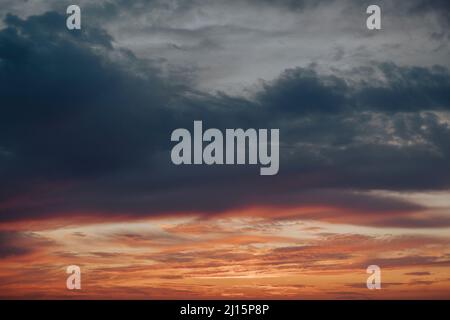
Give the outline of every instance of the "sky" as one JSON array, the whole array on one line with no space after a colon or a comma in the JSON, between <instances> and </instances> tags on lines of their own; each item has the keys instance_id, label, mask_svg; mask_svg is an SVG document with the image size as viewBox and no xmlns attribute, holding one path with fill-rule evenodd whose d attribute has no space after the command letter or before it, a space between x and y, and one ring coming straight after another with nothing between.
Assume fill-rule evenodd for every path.
<instances>
[{"instance_id":1,"label":"sky","mask_svg":"<svg viewBox=\"0 0 450 320\"><path fill-rule=\"evenodd\" d=\"M450 2L443 0L373 1L337 0L242 0L76 1L81 8L82 29L69 31L66 27L66 8L75 1L55 0L1 1L0 12L0 299L245 299L450 299ZM256 166L175 166L170 160L172 130L192 127L195 120L210 128L280 128L280 171L275 176L260 176ZM82 290L67 290L65 268L73 264L81 267ZM367 5L378 4L382 11L382 30L366 29ZM367 290L367 266L378 265L382 273L382 290Z\"/></svg>"}]
</instances>

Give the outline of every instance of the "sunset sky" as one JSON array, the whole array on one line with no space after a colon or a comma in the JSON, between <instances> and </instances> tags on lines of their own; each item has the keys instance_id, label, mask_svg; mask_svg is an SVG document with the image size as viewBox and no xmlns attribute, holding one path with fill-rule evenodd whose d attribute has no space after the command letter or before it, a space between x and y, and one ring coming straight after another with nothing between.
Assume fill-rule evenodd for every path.
<instances>
[{"instance_id":1,"label":"sunset sky","mask_svg":"<svg viewBox=\"0 0 450 320\"><path fill-rule=\"evenodd\" d=\"M442 299L450 299L450 2L445 0L373 1L345 0L222 0L99 0L2 0L0 4L0 299ZM276 176L260 176L259 166L243 165L209 166L205 165L175 166L170 160L171 132L178 128L192 128L194 120L201 120L207 128L280 128L280 170ZM82 30L66 29L66 7L78 3L82 13ZM366 29L367 5L378 4L382 9L382 30ZM81 266L81 290L66 289L66 269L70 265ZM366 286L368 265L381 267L382 290L369 290Z\"/></svg>"}]
</instances>

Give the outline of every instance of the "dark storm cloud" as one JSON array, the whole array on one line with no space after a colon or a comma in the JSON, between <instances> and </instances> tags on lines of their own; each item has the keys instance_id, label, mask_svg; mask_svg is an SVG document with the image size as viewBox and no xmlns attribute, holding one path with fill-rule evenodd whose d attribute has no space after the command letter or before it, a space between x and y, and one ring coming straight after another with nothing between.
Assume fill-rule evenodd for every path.
<instances>
[{"instance_id":1,"label":"dark storm cloud","mask_svg":"<svg viewBox=\"0 0 450 320\"><path fill-rule=\"evenodd\" d=\"M19 238L18 234L14 232L7 232L4 231L0 232L0 259L6 258L12 256L14 256L26 254L30 252L30 250L21 246L19 246L13 242Z\"/></svg>"},{"instance_id":2,"label":"dark storm cloud","mask_svg":"<svg viewBox=\"0 0 450 320\"><path fill-rule=\"evenodd\" d=\"M1 172L14 184L19 176L25 179L53 176L80 177L114 169L140 161L163 140L156 135L168 114L161 109L173 93L159 78L157 70L135 59L128 51L113 52L111 39L104 31L97 29L87 29L82 32L68 32L64 27L66 17L53 13L23 20L9 15L5 21L9 26L0 32L0 88L2 116L0 120L0 142L3 152ZM109 52L125 56L126 67L108 57ZM133 73L133 69L145 66L145 76Z\"/></svg>"},{"instance_id":3,"label":"dark storm cloud","mask_svg":"<svg viewBox=\"0 0 450 320\"><path fill-rule=\"evenodd\" d=\"M25 255L34 252L34 250L41 249L54 243L49 240L37 235L33 233L18 232L12 231L0 231L0 259L4 259L9 257Z\"/></svg>"},{"instance_id":4,"label":"dark storm cloud","mask_svg":"<svg viewBox=\"0 0 450 320\"><path fill-rule=\"evenodd\" d=\"M290 112L299 113L331 113L344 111L345 107L351 107L361 111L379 111L396 113L401 112L435 110L450 110L450 75L447 68L439 66L434 66L430 68L420 67L401 67L393 63L378 63L374 62L372 67L356 68L350 72L354 75L362 74L365 80L359 83L353 88L343 79L333 75L329 76L320 75L312 68L298 68L286 70L276 81L264 85L263 91L259 93L258 98L262 104L281 110L289 116Z\"/></svg>"},{"instance_id":5,"label":"dark storm cloud","mask_svg":"<svg viewBox=\"0 0 450 320\"><path fill-rule=\"evenodd\" d=\"M0 220L5 220L94 211L101 215L136 215L184 212L214 213L256 204L286 206L320 204L375 213L420 211L421 206L376 196L355 196L350 190L386 189L391 190L436 190L450 187L450 127L434 113L449 109L450 75L444 67L425 68L401 67L391 63L375 63L369 69L370 81L349 80L339 75L322 75L313 66L286 70L274 81L266 81L252 99L232 96L224 93L208 94L194 90L182 79L169 75L163 76L157 61L139 59L130 52L116 47L112 38L101 28L84 28L80 33L65 30L64 16L53 13L23 19L10 15L5 20L6 26L0 33L0 172L2 180L0 191ZM276 127L281 129L281 171L278 176L261 179L254 168L176 167L170 163L170 132L179 127L192 128L192 120L203 120L205 126L221 128ZM392 225L409 225L402 214ZM363 72L356 68L352 74Z\"/></svg>"},{"instance_id":6,"label":"dark storm cloud","mask_svg":"<svg viewBox=\"0 0 450 320\"><path fill-rule=\"evenodd\" d=\"M450 77L447 69L437 66L431 68L417 67L400 67L391 63L385 63L378 66L382 76L388 80L380 86L374 85L370 85L361 89L357 96L358 101L361 105L376 109L382 109L388 112L413 111L428 110L440 110L438 109L450 110Z\"/></svg>"},{"instance_id":7,"label":"dark storm cloud","mask_svg":"<svg viewBox=\"0 0 450 320\"><path fill-rule=\"evenodd\" d=\"M264 86L264 90L259 94L258 99L261 103L276 112L285 113L289 117L293 113L301 114L304 113L335 113L344 107L346 102L345 94L348 90L345 81L334 76L321 77L312 69L298 68L285 71L275 82Z\"/></svg>"}]
</instances>

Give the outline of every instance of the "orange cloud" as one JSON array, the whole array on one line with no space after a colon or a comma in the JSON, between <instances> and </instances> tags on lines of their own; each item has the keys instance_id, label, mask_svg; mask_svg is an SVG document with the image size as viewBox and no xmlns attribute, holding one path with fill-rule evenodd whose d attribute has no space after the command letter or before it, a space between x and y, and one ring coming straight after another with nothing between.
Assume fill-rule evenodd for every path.
<instances>
[{"instance_id":1,"label":"orange cloud","mask_svg":"<svg viewBox=\"0 0 450 320\"><path fill-rule=\"evenodd\" d=\"M351 232L334 224L306 221L298 219L273 220L249 215L211 218L207 219L191 218L150 219L145 221L95 222L27 231L2 231L7 242L3 242L1 251L16 254L5 254L0 261L0 290L3 298L93 298L147 299L218 298L266 298L311 299L352 298L356 299L377 298L447 298L449 293L450 249L448 237L429 234L406 234L399 230L393 235L374 229L372 235L357 227ZM378 264L382 269L384 287L380 292L369 291L365 286L366 277L365 268L370 264ZM82 270L82 291L70 292L65 287L65 266L76 263Z\"/></svg>"}]
</instances>

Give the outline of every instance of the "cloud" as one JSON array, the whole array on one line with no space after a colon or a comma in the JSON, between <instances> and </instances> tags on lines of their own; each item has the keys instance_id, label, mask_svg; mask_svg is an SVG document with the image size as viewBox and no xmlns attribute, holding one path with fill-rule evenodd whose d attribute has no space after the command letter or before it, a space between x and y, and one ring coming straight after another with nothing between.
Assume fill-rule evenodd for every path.
<instances>
[{"instance_id":1,"label":"cloud","mask_svg":"<svg viewBox=\"0 0 450 320\"><path fill-rule=\"evenodd\" d=\"M265 228L251 229L258 225L258 220L250 219L211 219L206 221L199 219L189 221L190 225L199 229L217 225L223 229L202 234L185 232L186 220L156 219L136 223L96 224L70 228L64 227L39 232L39 237L51 242L51 247L43 245L35 247L31 256L11 257L4 260L0 269L0 284L4 297L24 297L32 292L37 297L65 297L67 291L61 284L66 280L65 267L69 264L81 265L84 287L79 297L103 297L109 289L120 298L145 297L151 293L156 297L174 298L186 295L185 290L190 290L189 295L200 297L217 297L224 293L263 298L278 296L298 297L305 295L309 297L322 297L345 288L356 294L365 289L367 265L375 263L382 267L384 283L389 291L383 295L424 297L433 294L438 296L445 287L439 280L429 284L429 292L425 293L420 289L428 278L417 281L408 276L416 274L418 269L426 270L436 277L445 276L448 265L448 237L409 235L370 235L355 233L334 233L305 237L302 232L295 232L303 220L272 224L265 220ZM165 243L158 232L164 232L171 241ZM402 288L398 284L403 283L408 286L408 293L401 292ZM27 261L22 268L17 268L18 261ZM31 242L27 241L20 246L29 247ZM84 236L80 237L73 232L82 232ZM279 233L291 237L279 237Z\"/></svg>"},{"instance_id":2,"label":"cloud","mask_svg":"<svg viewBox=\"0 0 450 320\"><path fill-rule=\"evenodd\" d=\"M423 276L427 276L432 274L429 272L408 272L410 273L405 273L405 275Z\"/></svg>"},{"instance_id":3,"label":"cloud","mask_svg":"<svg viewBox=\"0 0 450 320\"><path fill-rule=\"evenodd\" d=\"M76 263L83 268L84 291L76 297L151 297L293 297L365 297L366 265L380 264L388 289L382 297L448 297L448 283L437 280L446 276L449 264L447 228L450 224L448 202L406 195L411 191L448 193L450 186L450 94L448 2L416 0L406 2L380 1L383 14L383 30L374 33L365 29L365 10L370 1L292 0L170 1L82 0L82 31L68 31L65 27L65 3L59 0L39 1L3 1L0 13L0 177L0 282L2 297L40 298L65 296L65 266ZM278 176L260 178L255 167L177 167L170 163L170 132L179 127L191 128L194 120L202 120L207 128L281 128L281 168Z\"/></svg>"},{"instance_id":4,"label":"cloud","mask_svg":"<svg viewBox=\"0 0 450 320\"><path fill-rule=\"evenodd\" d=\"M52 244L52 241L51 241L31 232L0 231L0 259L11 258L30 254L34 252Z\"/></svg>"},{"instance_id":5,"label":"cloud","mask_svg":"<svg viewBox=\"0 0 450 320\"><path fill-rule=\"evenodd\" d=\"M64 16L53 12L23 19L10 15L5 18L6 27L0 31L0 92L3 97L0 122L0 157L2 181L10 187L0 190L0 219L5 221L53 216L68 216L86 213L104 218L116 216L139 216L182 213L209 214L229 212L254 206L303 208L310 206L326 207L342 215L342 220L386 226L439 226L448 221L434 216L419 221L409 216L426 208L402 200L362 194L371 189L399 190L442 190L449 187L450 179L449 161L450 127L441 114L449 110L450 72L444 67L404 67L391 63L375 63L368 68L356 68L351 71L323 73L314 65L287 69L273 80L261 82L258 90L249 98L222 93L212 94L198 91L179 73L164 73L161 63L150 56L144 60L116 44L114 38L101 28L91 26L74 33L56 26L64 25ZM170 131L180 127L192 127L192 121L202 119L207 127L228 128L281 128L281 170L278 176L269 178L262 185L251 168L175 167L170 163ZM329 212L316 215L317 219L330 219ZM354 219L356 214L367 215L367 219ZM388 219L380 216L384 213L395 214Z\"/></svg>"},{"instance_id":6,"label":"cloud","mask_svg":"<svg viewBox=\"0 0 450 320\"><path fill-rule=\"evenodd\" d=\"M379 86L371 84L366 87L361 89L357 96L359 105L373 109L382 109L387 112L415 111L434 110L442 109L447 111L450 107L450 95L449 91L450 83L450 77L447 69L437 66L431 68L415 67L400 67L392 63L385 63L378 66L381 72L381 76L387 79L385 83Z\"/></svg>"},{"instance_id":7,"label":"cloud","mask_svg":"<svg viewBox=\"0 0 450 320\"><path fill-rule=\"evenodd\" d=\"M20 239L20 235L17 234L13 232L1 232L0 235L0 245L1 243L0 250L0 259L6 258L7 257L25 254L29 252L30 251L26 248L20 247L12 243L12 242L17 240Z\"/></svg>"},{"instance_id":8,"label":"cloud","mask_svg":"<svg viewBox=\"0 0 450 320\"><path fill-rule=\"evenodd\" d=\"M6 16L7 27L0 32L0 64L2 104L0 125L1 141L3 152L1 160L3 180L10 185L12 190L41 179L77 179L115 170L137 163L148 156L163 139L157 135L167 114L162 108L171 92L160 79L155 70L144 61L135 59L128 51L112 49L112 40L102 29L88 29L73 33L57 26L65 23L64 16L54 13L46 14L22 20L14 16ZM138 66L140 72L145 72L145 76L133 72ZM148 144L148 140L157 142Z\"/></svg>"},{"instance_id":9,"label":"cloud","mask_svg":"<svg viewBox=\"0 0 450 320\"><path fill-rule=\"evenodd\" d=\"M334 76L320 76L312 69L296 68L294 69L286 70L282 75L270 84L264 84L264 89L259 93L257 98L260 103L267 106L269 110L278 113L283 113L287 118L293 114L335 113L344 108L347 102L345 96L348 90L346 82L339 78Z\"/></svg>"}]
</instances>

